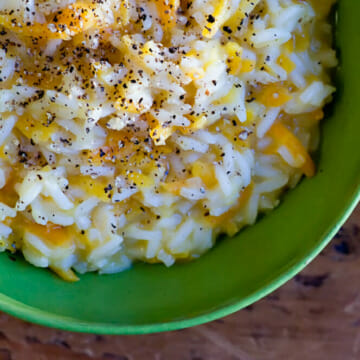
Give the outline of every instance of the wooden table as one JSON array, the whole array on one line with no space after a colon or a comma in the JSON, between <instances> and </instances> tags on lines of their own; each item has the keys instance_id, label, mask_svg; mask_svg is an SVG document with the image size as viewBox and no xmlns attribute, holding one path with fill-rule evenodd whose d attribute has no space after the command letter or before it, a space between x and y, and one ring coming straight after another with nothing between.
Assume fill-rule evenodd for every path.
<instances>
[{"instance_id":1,"label":"wooden table","mask_svg":"<svg viewBox=\"0 0 360 360\"><path fill-rule=\"evenodd\" d=\"M61 360L65 359L84 360L96 359L111 360L271 360L360 360L360 205L350 219L333 241L304 271L274 293L250 307L226 318L193 328L167 333L142 336L102 336L70 333L46 328L27 323L4 314L0 314L0 360Z\"/></svg>"}]
</instances>

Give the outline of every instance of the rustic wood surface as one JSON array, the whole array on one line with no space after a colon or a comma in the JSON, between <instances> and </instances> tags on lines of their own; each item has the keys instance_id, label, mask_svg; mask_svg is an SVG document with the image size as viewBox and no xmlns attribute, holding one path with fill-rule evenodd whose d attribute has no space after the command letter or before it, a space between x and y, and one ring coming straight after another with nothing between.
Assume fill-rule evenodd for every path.
<instances>
[{"instance_id":1,"label":"rustic wood surface","mask_svg":"<svg viewBox=\"0 0 360 360\"><path fill-rule=\"evenodd\" d=\"M304 271L274 293L250 307L226 318L193 328L167 333L142 336L101 336L64 332L30 324L0 313L0 360L61 360L65 359L84 360L98 359L105 360L258 360L360 360L360 205L347 223L328 247Z\"/></svg>"}]
</instances>

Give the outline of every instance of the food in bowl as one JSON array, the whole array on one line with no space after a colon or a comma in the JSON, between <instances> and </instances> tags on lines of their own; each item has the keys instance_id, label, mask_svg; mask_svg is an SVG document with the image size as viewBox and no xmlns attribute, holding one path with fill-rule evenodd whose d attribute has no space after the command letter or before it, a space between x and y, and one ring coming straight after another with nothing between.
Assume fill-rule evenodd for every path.
<instances>
[{"instance_id":1,"label":"food in bowl","mask_svg":"<svg viewBox=\"0 0 360 360\"><path fill-rule=\"evenodd\" d=\"M246 225L254 223L258 214L275 208L284 190L295 186L304 175L311 177L316 173L310 153L316 149L319 140L318 125L323 116L323 107L336 89L331 85L329 70L337 64L336 56L331 47L331 25L326 21L333 1L267 0L213 1L209 0L103 1L44 0L27 2L7 0L0 3L0 146L0 219L1 250L19 251L35 266L48 267L68 282L78 280L76 272L114 273L126 269L136 260L170 266L176 262L197 258L214 245L217 236L222 233L233 235Z\"/></svg>"}]
</instances>

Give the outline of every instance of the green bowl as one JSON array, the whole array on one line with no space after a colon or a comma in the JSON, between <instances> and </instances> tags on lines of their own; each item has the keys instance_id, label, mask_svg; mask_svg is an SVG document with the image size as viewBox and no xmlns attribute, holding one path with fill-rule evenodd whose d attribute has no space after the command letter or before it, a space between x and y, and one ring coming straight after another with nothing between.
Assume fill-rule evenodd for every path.
<instances>
[{"instance_id":1,"label":"green bowl","mask_svg":"<svg viewBox=\"0 0 360 360\"><path fill-rule=\"evenodd\" d=\"M337 33L337 42L341 64L338 74L338 91L332 113L324 122L322 142L319 152L317 177L302 182L295 190L286 194L281 205L275 211L259 220L257 224L242 231L238 236L220 241L215 248L196 261L186 264L180 264L168 269L160 265L137 264L130 270L116 275L102 276L91 274L84 275L78 283L66 283L48 271L31 266L19 257L16 262L6 254L0 255L0 309L21 318L40 324L69 330L109 334L138 334L177 329L195 325L227 315L248 305L266 295L287 281L312 260L330 240L354 208L359 198L360 180L360 153L359 149L360 119L360 69L359 65L360 49L360 30L358 16L360 12L360 1L339 1Z\"/></svg>"}]
</instances>

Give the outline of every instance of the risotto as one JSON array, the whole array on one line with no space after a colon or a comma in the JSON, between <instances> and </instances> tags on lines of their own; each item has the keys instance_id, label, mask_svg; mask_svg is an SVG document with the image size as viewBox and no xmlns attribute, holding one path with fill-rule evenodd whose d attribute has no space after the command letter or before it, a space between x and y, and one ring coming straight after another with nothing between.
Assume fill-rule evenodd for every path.
<instances>
[{"instance_id":1,"label":"risotto","mask_svg":"<svg viewBox=\"0 0 360 360\"><path fill-rule=\"evenodd\" d=\"M283 191L296 185L303 176L312 177L315 173L315 166L309 154L318 147L318 123L323 117L323 106L329 101L335 89L330 85L329 68L336 66L336 56L331 47L331 27L327 21L333 0L7 0L1 0L0 8L0 250L21 251L30 264L50 269L66 280L75 281L79 272L115 273L129 268L134 261L171 264L196 258L212 247L219 234L235 235L243 226L255 223L258 214L275 208Z\"/></svg>"}]
</instances>

